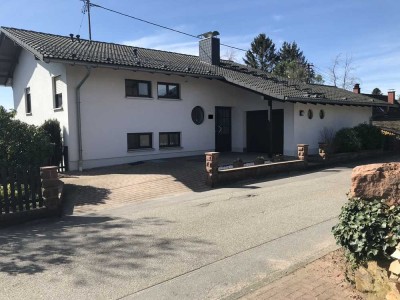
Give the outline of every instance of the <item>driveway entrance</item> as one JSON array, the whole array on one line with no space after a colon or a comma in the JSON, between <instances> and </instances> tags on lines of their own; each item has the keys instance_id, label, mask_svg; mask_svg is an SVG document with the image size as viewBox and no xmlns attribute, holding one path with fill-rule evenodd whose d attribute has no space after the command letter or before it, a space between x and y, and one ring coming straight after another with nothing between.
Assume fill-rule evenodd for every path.
<instances>
[{"instance_id":1,"label":"driveway entrance","mask_svg":"<svg viewBox=\"0 0 400 300\"><path fill-rule=\"evenodd\" d=\"M61 176L65 186L66 213L71 214L93 212L99 211L105 209L117 207L127 203L133 203L166 196L171 196L191 192L199 193L211 189L206 185L205 156L191 156L185 157L145 161L129 164L94 169L85 171L81 173L73 172ZM252 161L261 154L254 153L250 154L246 153L222 153L220 160L221 165L225 165L240 157L245 161Z\"/></svg>"}]
</instances>

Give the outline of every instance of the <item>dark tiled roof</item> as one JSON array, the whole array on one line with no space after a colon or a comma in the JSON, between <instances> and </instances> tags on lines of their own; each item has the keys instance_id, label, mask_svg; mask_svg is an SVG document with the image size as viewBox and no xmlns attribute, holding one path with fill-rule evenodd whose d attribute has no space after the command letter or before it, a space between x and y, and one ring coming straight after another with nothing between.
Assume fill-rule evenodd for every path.
<instances>
[{"instance_id":1,"label":"dark tiled roof","mask_svg":"<svg viewBox=\"0 0 400 300\"><path fill-rule=\"evenodd\" d=\"M210 65L200 61L198 56L189 55L103 42L83 40L78 41L69 37L12 28L2 27L0 31L10 39L35 55L40 59L46 61L59 61L73 63L93 64L111 67L148 70L216 78L259 93L269 98L294 102L326 103L352 105L365 105L369 106L388 105L384 102L364 95L354 93L332 86L308 84L284 78L278 77L262 71L229 61L222 60L219 66Z\"/></svg>"}]
</instances>

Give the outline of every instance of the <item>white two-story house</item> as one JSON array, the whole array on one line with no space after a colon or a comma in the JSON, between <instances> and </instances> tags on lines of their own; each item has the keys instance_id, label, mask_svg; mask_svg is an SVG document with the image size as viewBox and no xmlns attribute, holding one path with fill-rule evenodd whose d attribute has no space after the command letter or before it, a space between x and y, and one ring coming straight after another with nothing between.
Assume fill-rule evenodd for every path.
<instances>
[{"instance_id":1,"label":"white two-story house","mask_svg":"<svg viewBox=\"0 0 400 300\"><path fill-rule=\"evenodd\" d=\"M70 170L74 170L153 159L204 154L205 151L265 152L295 155L298 143L310 144L310 153L317 153L320 131L325 127L336 130L370 121L373 106L388 105L381 101L330 86L307 84L283 78L233 62L220 59L219 39L215 37L199 40L199 56L194 56L103 42L83 40L72 37L1 27L0 32L0 85L12 86L17 118L31 124L41 125L47 119L58 119L63 129L64 144L68 146Z\"/></svg>"}]
</instances>

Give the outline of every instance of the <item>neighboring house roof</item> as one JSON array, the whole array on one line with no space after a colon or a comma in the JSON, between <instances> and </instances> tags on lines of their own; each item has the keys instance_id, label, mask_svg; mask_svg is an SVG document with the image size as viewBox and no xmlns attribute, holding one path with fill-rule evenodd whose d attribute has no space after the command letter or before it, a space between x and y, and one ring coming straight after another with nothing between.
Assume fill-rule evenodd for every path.
<instances>
[{"instance_id":1,"label":"neighboring house roof","mask_svg":"<svg viewBox=\"0 0 400 300\"><path fill-rule=\"evenodd\" d=\"M281 77L274 76L269 73L230 61L224 60L217 66L201 62L198 56L189 55L104 42L72 39L70 37L5 27L0 27L0 42L6 36L16 44L32 53L39 59L46 62L59 62L125 69L142 70L155 72L170 73L200 77L214 78L219 79L263 95L268 99L292 102L315 103L347 105L374 106L389 105L384 102L367 96L350 92L333 86L309 84ZM10 69L5 66L0 65L0 72L10 73ZM10 52L10 48L3 49L0 44L0 58L3 53ZM1 83L5 84L4 77L0 77Z\"/></svg>"},{"instance_id":2,"label":"neighboring house roof","mask_svg":"<svg viewBox=\"0 0 400 300\"><path fill-rule=\"evenodd\" d=\"M387 120L381 120L373 121L373 125L377 126L381 128L397 134L400 135L400 117L399 119Z\"/></svg>"}]
</instances>

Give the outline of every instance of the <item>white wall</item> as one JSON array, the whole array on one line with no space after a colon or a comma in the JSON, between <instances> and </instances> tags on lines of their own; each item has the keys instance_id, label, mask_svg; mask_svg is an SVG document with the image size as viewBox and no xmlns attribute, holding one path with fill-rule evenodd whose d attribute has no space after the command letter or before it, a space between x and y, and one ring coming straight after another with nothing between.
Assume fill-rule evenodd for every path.
<instances>
[{"instance_id":1,"label":"white wall","mask_svg":"<svg viewBox=\"0 0 400 300\"><path fill-rule=\"evenodd\" d=\"M81 98L83 151L84 168L125 163L149 159L201 154L207 151L215 150L215 105L232 107L232 150L240 152L246 147L246 111L259 110L268 110L268 101L263 100L262 96L219 81L191 77L171 76L162 74L95 68L82 88ZM85 67L52 63L48 64L35 60L32 54L22 51L14 76L13 90L14 94L14 102L18 118L28 123L38 125L51 118L57 118L64 129L64 137L69 148L70 168L76 170L78 158L75 88L87 73ZM310 153L317 153L320 132L323 127L338 129L369 121L372 112L371 108L344 106L293 104L289 103L273 102L273 109L284 109L285 118L284 129L284 155L296 155L297 143L306 143L310 145ZM132 98L125 98L125 79L138 79L152 81L152 99ZM126 133L153 132L153 151L141 151L127 152ZM181 88L181 100L165 100L157 99L157 81L164 82L179 83ZM181 131L181 149L158 150L158 133ZM64 83L63 100L63 110L57 112L53 108L53 90L52 77L59 75ZM196 125L191 121L191 110L198 105L204 108L205 114L204 124ZM30 87L32 100L32 116L25 115L25 87ZM310 121L307 116L308 109L313 109L314 118ZM325 117L322 121L318 115L321 108L325 111ZM208 114L214 115L212 121L207 118ZM304 110L304 116L299 116L299 110Z\"/></svg>"},{"instance_id":2,"label":"white wall","mask_svg":"<svg viewBox=\"0 0 400 300\"><path fill-rule=\"evenodd\" d=\"M310 154L314 154L318 153L318 144L321 130L325 127L333 129L336 131L345 127L352 127L362 123L369 123L372 116L372 107L366 107L345 106L331 105L317 105L296 103L294 106L294 139L291 148L296 149L296 144L309 144L309 150ZM307 115L309 109L313 110L313 118L309 119ZM324 110L325 114L324 119L320 119L319 114L320 110ZM300 116L300 110L304 110L304 116ZM291 155L295 155L294 151Z\"/></svg>"},{"instance_id":3,"label":"white wall","mask_svg":"<svg viewBox=\"0 0 400 300\"><path fill-rule=\"evenodd\" d=\"M268 102L259 95L216 80L212 80L168 75L105 69L93 69L89 78L82 88L81 99L83 149L84 168L123 163L149 159L202 154L215 148L215 106L227 106L232 107L232 150L241 152L246 146L246 110L268 110ZM125 98L125 79L138 79L152 81L152 99L132 98ZM126 133L153 132L153 151L143 151L127 152ZM162 82L180 83L181 92L181 100L165 100L157 99L157 81ZM158 150L158 138L159 132L176 132L181 132L181 145L183 149ZM67 72L69 88L75 87L85 74L85 68L76 66L68 66ZM196 125L192 122L191 115L192 108L199 105L205 110L205 119L202 125ZM70 131L75 133L75 95L69 89L70 124ZM284 104L274 101L274 108L284 108L292 119L293 104ZM289 120L287 130L285 126L285 144L293 139L293 126ZM78 150L70 148L71 167L76 166ZM210 120L206 117L210 114L214 115L214 119Z\"/></svg>"},{"instance_id":4,"label":"white wall","mask_svg":"<svg viewBox=\"0 0 400 300\"><path fill-rule=\"evenodd\" d=\"M39 125L43 124L45 120L51 119L55 119L59 120L64 136L65 142L68 146L68 111L66 81L66 73L64 64L49 63L45 63L35 59L33 55L27 51L22 50L19 60L14 73L13 84L14 107L17 111L17 119L33 125ZM53 103L54 99L53 81L53 77L60 74L63 88L63 108L55 111ZM28 86L30 89L32 114L27 116L26 112L25 90Z\"/></svg>"}]
</instances>

